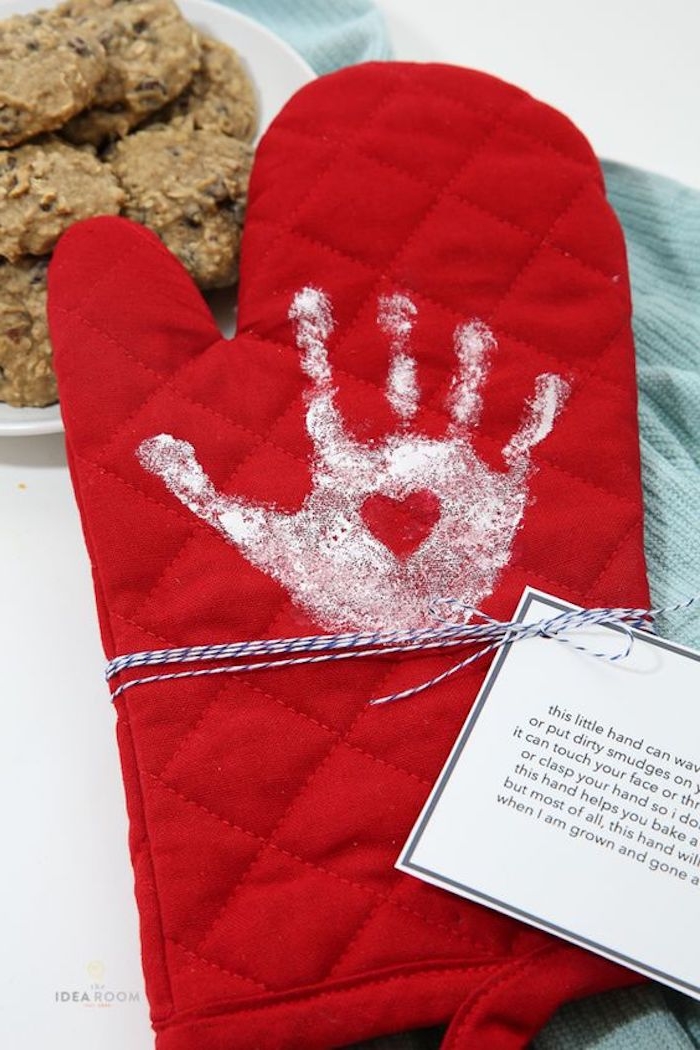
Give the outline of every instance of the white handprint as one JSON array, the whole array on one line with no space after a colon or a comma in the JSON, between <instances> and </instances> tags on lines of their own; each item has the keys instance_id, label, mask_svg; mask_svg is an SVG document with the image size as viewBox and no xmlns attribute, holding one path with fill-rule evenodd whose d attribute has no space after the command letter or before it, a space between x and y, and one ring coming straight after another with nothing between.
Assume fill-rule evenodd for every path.
<instances>
[{"instance_id":1,"label":"white handprint","mask_svg":"<svg viewBox=\"0 0 700 1050\"><path fill-rule=\"evenodd\" d=\"M173 494L194 513L220 531L254 565L278 581L324 630L421 628L431 623L430 602L434 596L452 595L476 606L490 593L507 560L526 505L530 450L548 435L568 395L568 383L550 372L536 377L534 393L518 429L502 450L507 471L493 471L475 455L468 432L478 421L482 404L480 392L496 342L489 328L476 318L456 327L453 340L458 366L448 397L452 422L444 439L434 440L409 430L420 400L415 363L408 347L417 309L406 295L396 294L379 299L377 324L390 339L391 353L386 396L402 425L382 443L360 443L347 432L337 408L326 344L334 326L329 298L317 288L305 287L295 295L290 309L303 369L311 381L305 424L314 449L311 490L298 512L290 513L218 493L197 460L192 444L165 433L143 441L136 452L145 469L161 478ZM435 522L416 548L398 555L381 541L366 522L366 508L376 496L399 503L426 492L435 503Z\"/></svg>"}]
</instances>

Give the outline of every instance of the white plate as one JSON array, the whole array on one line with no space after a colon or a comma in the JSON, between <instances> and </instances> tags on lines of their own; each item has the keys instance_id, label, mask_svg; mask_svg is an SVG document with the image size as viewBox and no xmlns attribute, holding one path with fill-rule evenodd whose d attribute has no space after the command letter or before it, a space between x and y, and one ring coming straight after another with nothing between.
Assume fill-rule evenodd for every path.
<instances>
[{"instance_id":1,"label":"white plate","mask_svg":"<svg viewBox=\"0 0 700 1050\"><path fill-rule=\"evenodd\" d=\"M181 0L179 5L185 17L199 29L234 47L242 57L257 88L260 113L260 131L264 131L281 108L298 89L315 77L313 70L289 45L264 27L240 13L211 0ZM63 429L59 405L42 408L13 408L0 402L0 436L24 436L59 432ZM26 13L44 6L40 0L0 0L0 19L15 13ZM221 295L214 297L214 312L218 319L227 312L220 307Z\"/></svg>"}]
</instances>

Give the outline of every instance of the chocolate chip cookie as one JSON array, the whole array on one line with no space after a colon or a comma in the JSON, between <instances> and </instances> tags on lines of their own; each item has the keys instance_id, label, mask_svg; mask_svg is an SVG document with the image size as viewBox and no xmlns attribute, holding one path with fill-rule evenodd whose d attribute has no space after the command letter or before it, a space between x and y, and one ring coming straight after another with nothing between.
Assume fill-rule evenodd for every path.
<instances>
[{"instance_id":1,"label":"chocolate chip cookie","mask_svg":"<svg viewBox=\"0 0 700 1050\"><path fill-rule=\"evenodd\" d=\"M107 58L107 72L97 86L91 107L69 122L63 131L71 142L99 145L106 139L120 137L177 96L187 87L200 63L200 46L197 32L184 20L173 0L64 0L55 13L66 23L92 33L104 47Z\"/></svg>"},{"instance_id":2,"label":"chocolate chip cookie","mask_svg":"<svg viewBox=\"0 0 700 1050\"><path fill-rule=\"evenodd\" d=\"M107 69L105 50L92 33L55 18L51 12L40 12L23 16L15 16L0 23L0 147L8 147L18 144L39 133L57 128L89 103Z\"/></svg>"},{"instance_id":3,"label":"chocolate chip cookie","mask_svg":"<svg viewBox=\"0 0 700 1050\"><path fill-rule=\"evenodd\" d=\"M258 116L255 90L241 59L233 49L205 35L200 33L201 66L184 92L153 119L158 121L176 123L186 117L191 117L194 127L205 130L218 131L244 141L252 142L257 130Z\"/></svg>"},{"instance_id":4,"label":"chocolate chip cookie","mask_svg":"<svg viewBox=\"0 0 700 1050\"><path fill-rule=\"evenodd\" d=\"M124 194L110 168L99 161L90 147L76 148L53 136L46 137L0 153L0 255L14 262L24 254L41 255L49 252L65 229L79 219L102 214L118 214L124 199Z\"/></svg>"},{"instance_id":5,"label":"chocolate chip cookie","mask_svg":"<svg viewBox=\"0 0 700 1050\"><path fill-rule=\"evenodd\" d=\"M201 289L225 287L237 279L239 249L252 155L252 147L221 133L196 128L185 122L179 126L157 125L134 133L111 147L106 155L126 195L124 214L154 230L181 261Z\"/></svg>"},{"instance_id":6,"label":"chocolate chip cookie","mask_svg":"<svg viewBox=\"0 0 700 1050\"><path fill-rule=\"evenodd\" d=\"M53 371L46 315L46 272L48 259L24 259L17 263L0 263L0 400L16 407L42 407L56 402L58 398L55 376Z\"/></svg>"}]
</instances>

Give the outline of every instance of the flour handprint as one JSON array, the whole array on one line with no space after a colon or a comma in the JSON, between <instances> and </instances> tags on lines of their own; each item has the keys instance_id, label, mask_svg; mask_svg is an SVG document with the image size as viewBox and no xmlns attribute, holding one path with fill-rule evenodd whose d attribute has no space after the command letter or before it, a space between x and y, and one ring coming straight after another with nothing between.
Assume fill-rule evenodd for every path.
<instances>
[{"instance_id":1,"label":"flour handprint","mask_svg":"<svg viewBox=\"0 0 700 1050\"><path fill-rule=\"evenodd\" d=\"M540 374L520 425L502 450L507 471L494 471L473 452L469 431L478 421L482 405L481 390L496 341L486 325L475 319L456 327L453 338L457 367L448 398L451 421L445 438L437 440L409 430L421 397L409 342L417 311L408 296L396 294L379 298L377 324L392 346L385 396L400 421L399 429L380 443L359 442L348 433L337 408L327 344L334 327L330 301L320 289L306 286L295 295L290 310L303 370L311 381L305 424L313 447L311 490L298 512L289 513L217 492L187 441L164 433L143 441L136 452L145 469L161 478L172 493L195 514L216 528L254 565L278 581L323 630L420 628L431 623L430 602L434 596L451 595L477 606L492 591L499 574L509 561L512 544L526 505L531 449L549 434L569 392L568 383L553 373ZM387 507L410 508L417 502L425 520L416 545L386 545L373 528L370 511L379 499Z\"/></svg>"}]
</instances>

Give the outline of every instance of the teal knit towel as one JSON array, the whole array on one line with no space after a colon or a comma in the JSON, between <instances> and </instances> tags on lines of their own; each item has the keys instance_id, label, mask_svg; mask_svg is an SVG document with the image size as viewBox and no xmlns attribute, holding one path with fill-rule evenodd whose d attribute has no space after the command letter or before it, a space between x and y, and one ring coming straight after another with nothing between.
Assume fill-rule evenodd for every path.
<instances>
[{"instance_id":1,"label":"teal knit towel","mask_svg":"<svg viewBox=\"0 0 700 1050\"><path fill-rule=\"evenodd\" d=\"M673 997L658 986L643 986L609 993L562 1007L534 1042L534 1050L643 1050L693 1050L697 1045L672 1008Z\"/></svg>"},{"instance_id":2,"label":"teal knit towel","mask_svg":"<svg viewBox=\"0 0 700 1050\"><path fill-rule=\"evenodd\" d=\"M673 603L700 591L700 475L698 471L700 464L700 193L665 178L615 163L603 162L609 198L622 223L626 237L631 276L638 375L640 431L642 449L647 563L654 602L663 604ZM700 647L700 616L696 614L661 625L661 633L671 632L675 640Z\"/></svg>"},{"instance_id":3,"label":"teal knit towel","mask_svg":"<svg viewBox=\"0 0 700 1050\"><path fill-rule=\"evenodd\" d=\"M318 73L325 73L349 64L391 57L391 51L382 15L370 0L221 0L221 1L264 24L294 47Z\"/></svg>"},{"instance_id":4,"label":"teal knit towel","mask_svg":"<svg viewBox=\"0 0 700 1050\"><path fill-rule=\"evenodd\" d=\"M646 524L646 552L653 599L656 604L671 604L700 591L700 261L700 194L672 181L619 164L603 162L608 194L625 230L631 274L639 393L639 409ZM565 1005L534 1042L534 1050L698 1050L700 1046L700 1003L650 984ZM296 48L319 74L360 61L391 57L384 21L371 0L220 0L267 25ZM373 1050L434 1050L442 1035L433 1029L362 1044ZM700 613L660 625L662 633L687 644L700 646Z\"/></svg>"}]
</instances>

